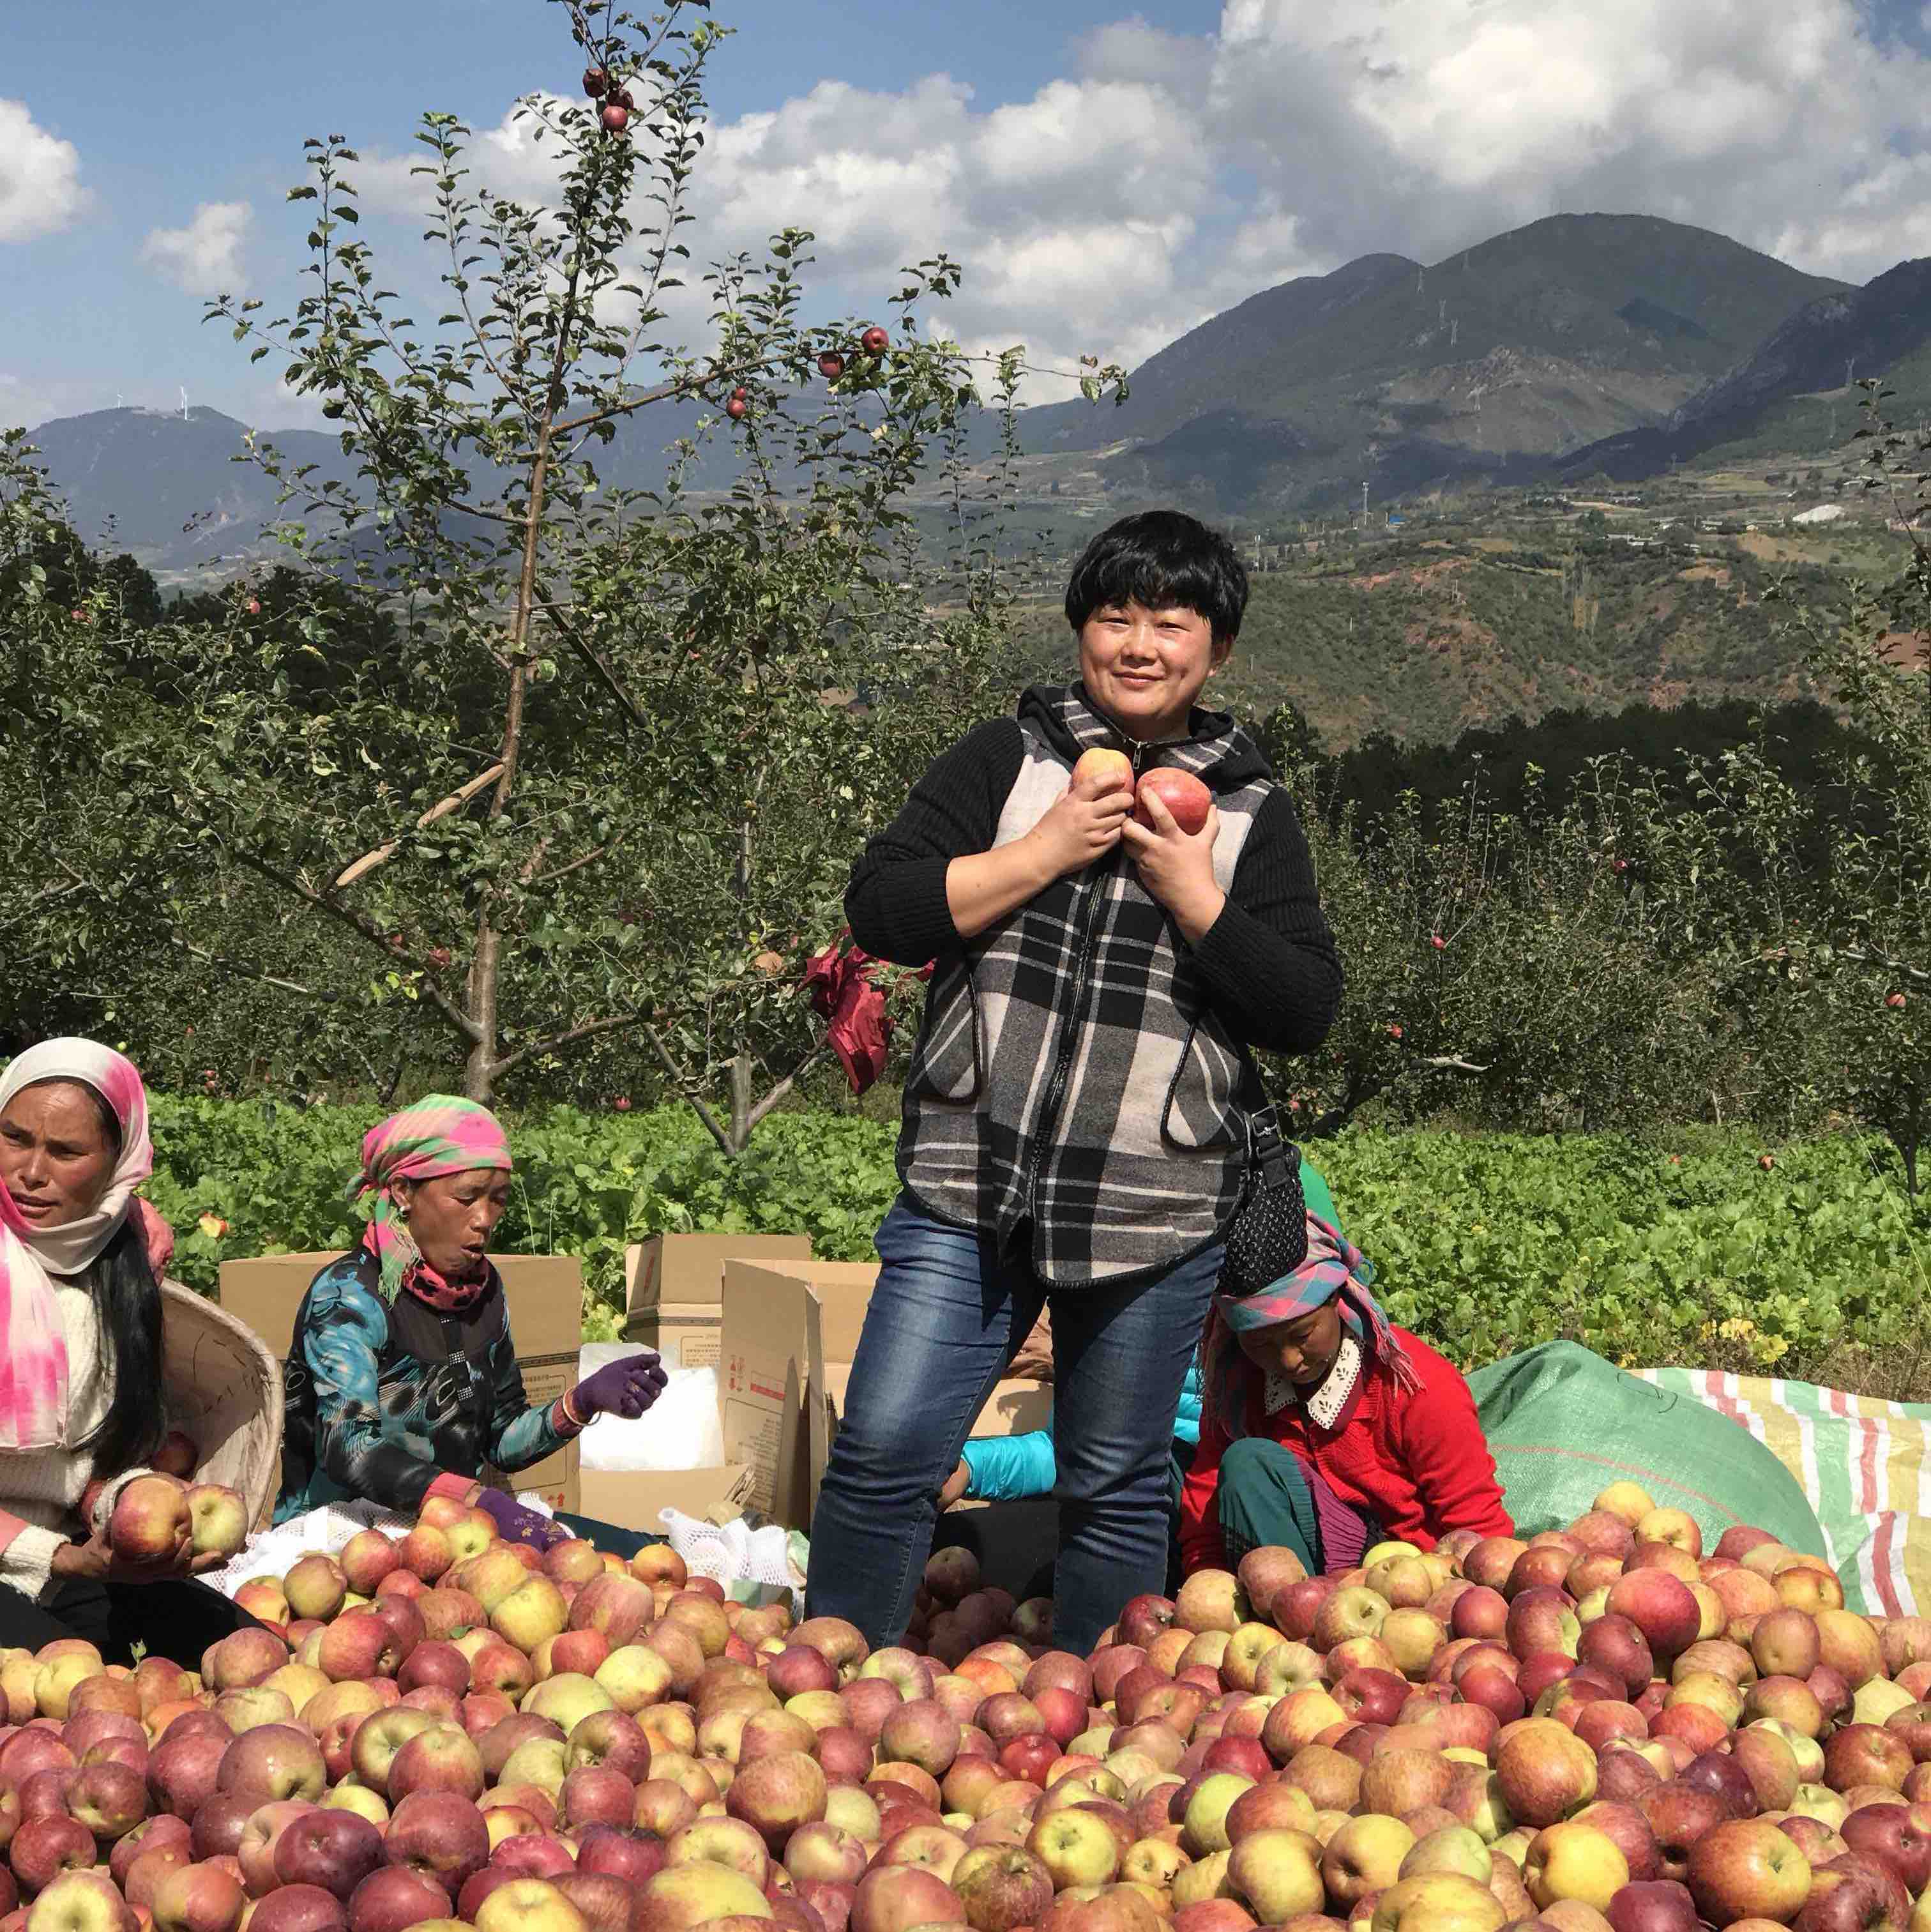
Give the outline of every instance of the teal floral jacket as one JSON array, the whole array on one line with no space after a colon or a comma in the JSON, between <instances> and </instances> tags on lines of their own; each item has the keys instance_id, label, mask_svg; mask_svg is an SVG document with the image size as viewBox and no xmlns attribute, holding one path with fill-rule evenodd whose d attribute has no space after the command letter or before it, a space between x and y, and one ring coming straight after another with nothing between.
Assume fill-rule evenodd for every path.
<instances>
[{"instance_id":1,"label":"teal floral jacket","mask_svg":"<svg viewBox=\"0 0 1931 1932\"><path fill-rule=\"evenodd\" d=\"M412 1515L439 1474L482 1476L486 1467L508 1473L537 1462L569 1438L556 1427L552 1407L529 1405L515 1359L502 1283L493 1271L481 1300L460 1316L442 1315L405 1292L386 1306L377 1291L379 1267L373 1255L359 1250L328 1265L315 1278L301 1304L284 1371L286 1422L277 1522L330 1502L362 1497Z\"/></svg>"}]
</instances>

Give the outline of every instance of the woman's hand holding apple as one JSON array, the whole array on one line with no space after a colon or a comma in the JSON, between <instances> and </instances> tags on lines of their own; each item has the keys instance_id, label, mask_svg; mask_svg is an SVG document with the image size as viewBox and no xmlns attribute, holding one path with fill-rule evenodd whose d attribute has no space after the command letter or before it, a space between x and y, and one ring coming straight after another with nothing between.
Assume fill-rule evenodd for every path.
<instances>
[{"instance_id":1,"label":"woman's hand holding apple","mask_svg":"<svg viewBox=\"0 0 1931 1932\"><path fill-rule=\"evenodd\" d=\"M1192 835L1180 828L1165 800L1153 787L1141 785L1139 811L1153 822L1150 830L1135 818L1126 823L1122 834L1145 890L1165 907L1189 944L1198 944L1218 919L1225 904L1225 895L1217 883L1213 868L1213 849L1219 823L1217 808L1210 806L1202 826Z\"/></svg>"}]
</instances>

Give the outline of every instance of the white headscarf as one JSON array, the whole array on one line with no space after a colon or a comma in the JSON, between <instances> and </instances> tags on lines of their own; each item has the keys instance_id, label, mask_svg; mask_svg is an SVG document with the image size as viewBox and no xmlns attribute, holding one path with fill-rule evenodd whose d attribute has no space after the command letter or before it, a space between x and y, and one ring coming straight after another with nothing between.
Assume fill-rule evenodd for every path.
<instances>
[{"instance_id":1,"label":"white headscarf","mask_svg":"<svg viewBox=\"0 0 1931 1932\"><path fill-rule=\"evenodd\" d=\"M127 1216L134 1190L152 1171L153 1157L145 1088L138 1071L123 1055L89 1040L68 1037L46 1041L15 1058L0 1078L0 1112L25 1088L50 1080L77 1081L101 1095L120 1125L121 1150L108 1189L91 1214L49 1228L39 1228L23 1216L3 1183L0 1184L0 1449L25 1450L64 1446L68 1408L68 1355L52 1278L77 1275L90 1266L115 1237Z\"/></svg>"}]
</instances>

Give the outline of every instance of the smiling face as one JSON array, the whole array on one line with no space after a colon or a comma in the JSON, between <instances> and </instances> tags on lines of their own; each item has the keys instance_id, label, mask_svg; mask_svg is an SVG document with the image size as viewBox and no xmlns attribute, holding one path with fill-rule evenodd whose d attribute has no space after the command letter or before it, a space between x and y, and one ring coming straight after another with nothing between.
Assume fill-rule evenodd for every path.
<instances>
[{"instance_id":1,"label":"smiling face","mask_svg":"<svg viewBox=\"0 0 1931 1932\"><path fill-rule=\"evenodd\" d=\"M394 1184L395 1196L407 1210L408 1229L427 1267L449 1281L472 1279L483 1270L490 1238L508 1205L511 1175L498 1169L483 1168L418 1181L398 1180Z\"/></svg>"},{"instance_id":2,"label":"smiling face","mask_svg":"<svg viewBox=\"0 0 1931 1932\"><path fill-rule=\"evenodd\" d=\"M1260 1369L1282 1375L1298 1391L1309 1392L1318 1388L1332 1369L1340 1349L1344 1330L1338 1305L1332 1301L1292 1321L1240 1334L1237 1339L1242 1352Z\"/></svg>"},{"instance_id":3,"label":"smiling face","mask_svg":"<svg viewBox=\"0 0 1931 1932\"><path fill-rule=\"evenodd\" d=\"M94 1210L109 1190L119 1154L118 1142L110 1131L101 1105L91 1089L77 1081L53 1080L29 1085L13 1096L0 1114L0 1176L25 1221L35 1228L49 1229L82 1219Z\"/></svg>"},{"instance_id":4,"label":"smiling face","mask_svg":"<svg viewBox=\"0 0 1931 1932\"><path fill-rule=\"evenodd\" d=\"M1078 632L1080 670L1088 694L1128 737L1140 743L1158 743L1185 736L1189 713L1212 670L1224 661L1231 646L1216 644L1208 618L1187 606L1171 606L1155 609L1131 602L1096 608Z\"/></svg>"}]
</instances>

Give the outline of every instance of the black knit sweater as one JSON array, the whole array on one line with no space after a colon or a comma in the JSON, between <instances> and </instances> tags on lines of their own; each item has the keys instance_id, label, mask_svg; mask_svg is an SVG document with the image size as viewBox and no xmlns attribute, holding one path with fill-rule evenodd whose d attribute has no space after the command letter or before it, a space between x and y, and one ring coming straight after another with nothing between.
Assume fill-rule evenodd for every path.
<instances>
[{"instance_id":1,"label":"black knit sweater","mask_svg":"<svg viewBox=\"0 0 1931 1932\"><path fill-rule=\"evenodd\" d=\"M1306 1052L1324 1039L1339 1006L1342 966L1319 903L1309 848L1292 806L1252 743L1225 716L1196 711L1186 740L1150 748L1123 740L1078 687L1027 692L1018 716L979 726L932 764L894 822L869 843L854 869L845 904L854 940L870 952L911 966L937 962L906 1090L899 1168L909 1191L938 1218L1008 1236L1030 1225L1035 1268L1049 1282L1095 1281L1150 1274L1219 1237L1237 1205L1245 1170L1245 1116L1263 1096L1246 1048ZM1127 752L1141 772L1163 764L1192 771L1210 787L1222 814L1215 867L1227 902L1211 928L1192 946L1141 885L1125 848L1060 881L968 941L952 921L945 883L950 861L1025 836L1060 792L1080 752L1103 743Z\"/></svg>"}]
</instances>

